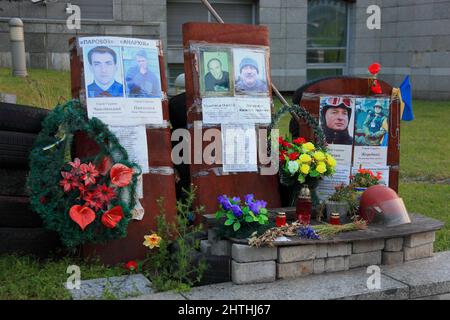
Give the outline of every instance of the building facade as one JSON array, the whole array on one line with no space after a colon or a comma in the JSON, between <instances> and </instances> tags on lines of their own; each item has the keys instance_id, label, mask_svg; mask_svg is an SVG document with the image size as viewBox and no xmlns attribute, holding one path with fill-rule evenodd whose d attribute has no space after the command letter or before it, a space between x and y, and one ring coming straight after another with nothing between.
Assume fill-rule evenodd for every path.
<instances>
[{"instance_id":1,"label":"building facade","mask_svg":"<svg viewBox=\"0 0 450 320\"><path fill-rule=\"evenodd\" d=\"M379 77L395 86L400 84L405 75L410 74L414 97L426 99L450 99L450 0L211 0L210 2L227 23L263 24L269 27L271 46L271 70L272 80L281 91L293 91L305 83L323 76L338 75L368 76L367 66L374 61L381 62L382 68ZM182 23L191 21L216 22L200 0L49 0L34 4L29 0L0 1L0 66L10 66L11 60L9 49L8 20L12 17L20 17L24 22L28 67L69 70L68 39L74 35L86 36L90 35L129 36L163 40L169 85L172 85L177 75L183 72ZM70 30L65 23L69 15L66 10L69 3L81 7L81 29ZM371 15L366 9L373 4L381 9L381 29L369 29L366 22Z\"/></svg>"}]
</instances>

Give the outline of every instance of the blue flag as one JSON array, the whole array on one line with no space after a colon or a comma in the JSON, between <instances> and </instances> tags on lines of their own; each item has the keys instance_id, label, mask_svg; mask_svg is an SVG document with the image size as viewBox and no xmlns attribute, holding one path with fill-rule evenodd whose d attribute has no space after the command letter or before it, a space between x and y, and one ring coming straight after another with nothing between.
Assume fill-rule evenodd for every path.
<instances>
[{"instance_id":1,"label":"blue flag","mask_svg":"<svg viewBox=\"0 0 450 320\"><path fill-rule=\"evenodd\" d=\"M401 120L408 121L414 120L414 116L412 106L412 93L409 75L405 77L405 78L399 87L400 89L401 96L404 103L404 106L401 117Z\"/></svg>"}]
</instances>

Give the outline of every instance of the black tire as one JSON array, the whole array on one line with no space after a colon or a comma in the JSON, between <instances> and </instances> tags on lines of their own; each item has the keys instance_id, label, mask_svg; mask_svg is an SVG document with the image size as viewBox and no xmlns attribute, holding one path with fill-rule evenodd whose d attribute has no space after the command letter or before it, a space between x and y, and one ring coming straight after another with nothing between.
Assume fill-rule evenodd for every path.
<instances>
[{"instance_id":1,"label":"black tire","mask_svg":"<svg viewBox=\"0 0 450 320\"><path fill-rule=\"evenodd\" d=\"M37 137L37 134L20 132L0 131L0 167L23 168L29 168L29 160L28 160L30 152Z\"/></svg>"},{"instance_id":2,"label":"black tire","mask_svg":"<svg viewBox=\"0 0 450 320\"><path fill-rule=\"evenodd\" d=\"M30 133L38 133L41 131L43 119L49 114L49 110L41 108L15 104L5 103L0 103L0 130L9 131L23 132Z\"/></svg>"},{"instance_id":3,"label":"black tire","mask_svg":"<svg viewBox=\"0 0 450 320\"><path fill-rule=\"evenodd\" d=\"M0 195L9 196L27 196L27 190L26 186L28 171L27 169L5 168L0 168Z\"/></svg>"},{"instance_id":4,"label":"black tire","mask_svg":"<svg viewBox=\"0 0 450 320\"><path fill-rule=\"evenodd\" d=\"M57 233L41 228L0 228L0 247L0 254L9 254L32 255L44 258L49 256L56 252L61 250L61 245Z\"/></svg>"},{"instance_id":5,"label":"black tire","mask_svg":"<svg viewBox=\"0 0 450 320\"><path fill-rule=\"evenodd\" d=\"M42 227L42 220L37 213L33 212L30 207L29 202L29 197L0 196L0 227L31 228Z\"/></svg>"}]
</instances>

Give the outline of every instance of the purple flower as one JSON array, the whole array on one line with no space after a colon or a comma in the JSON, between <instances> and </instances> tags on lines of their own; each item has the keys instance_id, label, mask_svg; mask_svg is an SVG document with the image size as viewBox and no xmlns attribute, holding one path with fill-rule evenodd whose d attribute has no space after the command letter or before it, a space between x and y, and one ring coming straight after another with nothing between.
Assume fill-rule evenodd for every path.
<instances>
[{"instance_id":1,"label":"purple flower","mask_svg":"<svg viewBox=\"0 0 450 320\"><path fill-rule=\"evenodd\" d=\"M249 205L249 209L256 215L260 213L259 212L261 208L265 208L267 204L268 203L263 200L257 200L254 202L252 202L247 205Z\"/></svg>"},{"instance_id":2,"label":"purple flower","mask_svg":"<svg viewBox=\"0 0 450 320\"><path fill-rule=\"evenodd\" d=\"M241 217L243 213L239 205L231 205L231 209L235 217L239 218L240 217Z\"/></svg>"},{"instance_id":3,"label":"purple flower","mask_svg":"<svg viewBox=\"0 0 450 320\"><path fill-rule=\"evenodd\" d=\"M233 196L232 201L234 204L239 204L241 200L240 199L239 197L234 197Z\"/></svg>"},{"instance_id":4,"label":"purple flower","mask_svg":"<svg viewBox=\"0 0 450 320\"><path fill-rule=\"evenodd\" d=\"M253 200L254 198L254 195L252 194L248 194L246 195L245 196L245 201L248 206Z\"/></svg>"},{"instance_id":5,"label":"purple flower","mask_svg":"<svg viewBox=\"0 0 450 320\"><path fill-rule=\"evenodd\" d=\"M223 209L227 211L230 210L232 205L229 200L227 196L225 195L220 195L222 196L218 196L218 200Z\"/></svg>"},{"instance_id":6,"label":"purple flower","mask_svg":"<svg viewBox=\"0 0 450 320\"><path fill-rule=\"evenodd\" d=\"M301 238L306 239L311 239L316 240L321 238L319 236L311 226L303 226L298 229L298 234Z\"/></svg>"}]
</instances>

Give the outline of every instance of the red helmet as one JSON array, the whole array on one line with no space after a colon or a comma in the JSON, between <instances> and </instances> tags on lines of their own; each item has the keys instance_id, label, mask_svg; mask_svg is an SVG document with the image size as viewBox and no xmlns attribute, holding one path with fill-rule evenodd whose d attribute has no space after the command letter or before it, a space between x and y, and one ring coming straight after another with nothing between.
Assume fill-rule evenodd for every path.
<instances>
[{"instance_id":1,"label":"red helmet","mask_svg":"<svg viewBox=\"0 0 450 320\"><path fill-rule=\"evenodd\" d=\"M408 214L402 199L397 194L393 189L383 185L376 185L368 188L362 195L360 201L360 206L359 211L360 217L367 221L369 223L382 223L387 226L395 226L411 222L410 218Z\"/></svg>"}]
</instances>

